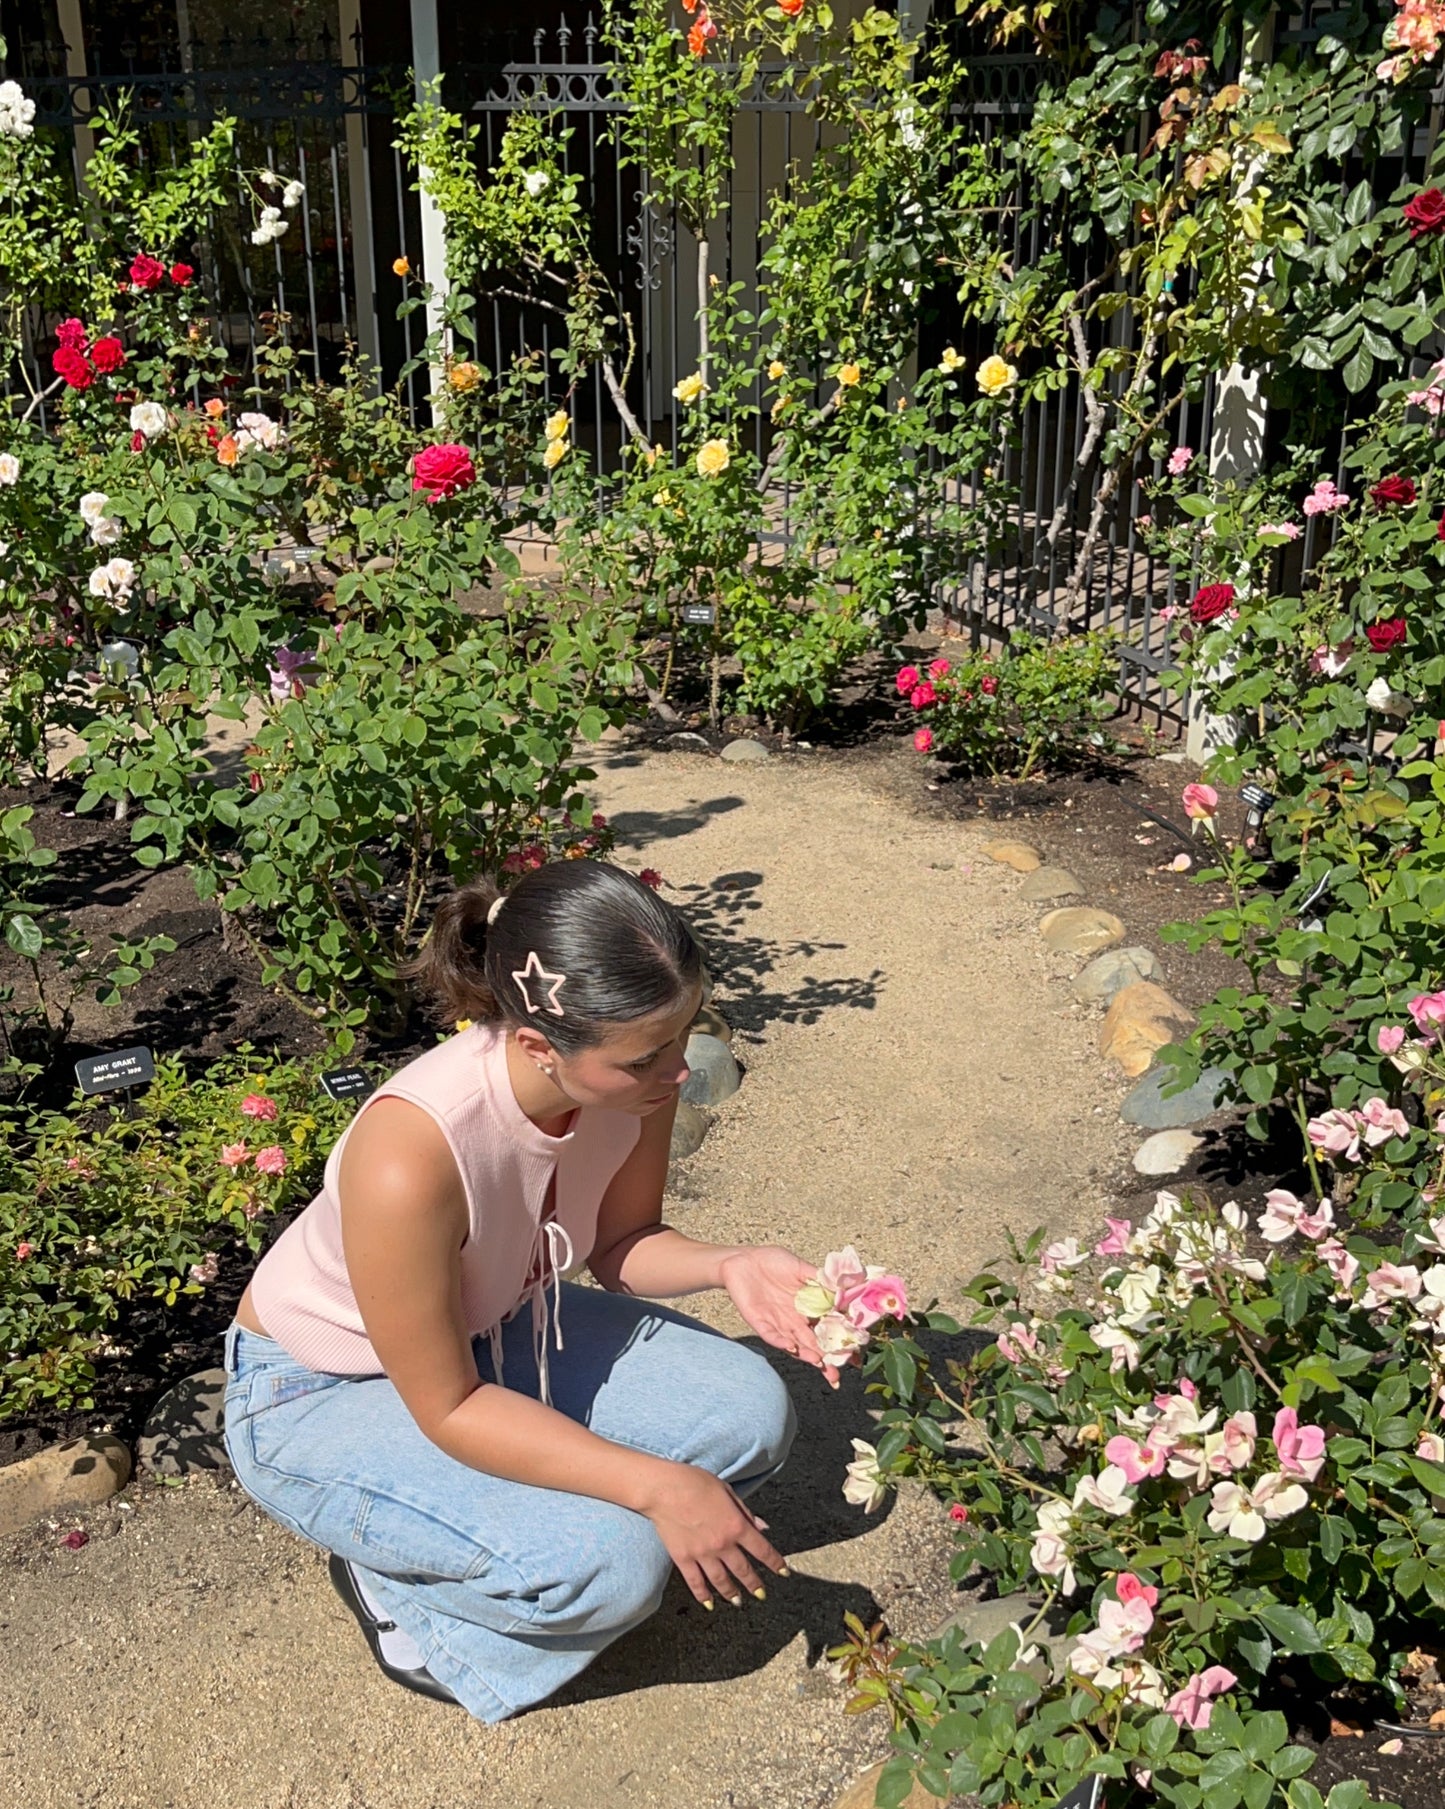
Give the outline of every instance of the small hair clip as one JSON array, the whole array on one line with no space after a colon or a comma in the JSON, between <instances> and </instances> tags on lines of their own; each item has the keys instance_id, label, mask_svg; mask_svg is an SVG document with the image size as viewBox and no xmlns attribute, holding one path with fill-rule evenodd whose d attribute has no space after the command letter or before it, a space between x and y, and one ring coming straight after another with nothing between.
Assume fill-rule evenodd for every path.
<instances>
[{"instance_id":1,"label":"small hair clip","mask_svg":"<svg viewBox=\"0 0 1445 1809\"><path fill-rule=\"evenodd\" d=\"M494 925L505 902L506 894L499 894L490 906L485 920L489 928Z\"/></svg>"},{"instance_id":2,"label":"small hair clip","mask_svg":"<svg viewBox=\"0 0 1445 1809\"><path fill-rule=\"evenodd\" d=\"M536 951L530 951L523 970L513 970L512 977L520 992L529 1014L534 1015L544 1009L551 1014L560 1017L565 1015L563 1007L558 1003L557 995L567 978L566 974L552 974L545 970ZM533 1001L528 988L532 980L549 993L544 1004Z\"/></svg>"}]
</instances>

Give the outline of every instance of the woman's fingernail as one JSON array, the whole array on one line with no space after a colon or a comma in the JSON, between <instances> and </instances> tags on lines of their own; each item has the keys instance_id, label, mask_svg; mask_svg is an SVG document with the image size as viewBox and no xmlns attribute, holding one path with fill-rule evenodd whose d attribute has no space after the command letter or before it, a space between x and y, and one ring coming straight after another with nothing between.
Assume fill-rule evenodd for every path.
<instances>
[{"instance_id":1,"label":"woman's fingernail","mask_svg":"<svg viewBox=\"0 0 1445 1809\"><path fill-rule=\"evenodd\" d=\"M710 1612L714 1610L715 1606L715 1601L711 1598L707 1598L702 1600L701 1604L705 1610Z\"/></svg>"},{"instance_id":2,"label":"woman's fingernail","mask_svg":"<svg viewBox=\"0 0 1445 1809\"><path fill-rule=\"evenodd\" d=\"M777 1574L782 1577L788 1578L792 1575L786 1564L779 1567Z\"/></svg>"},{"instance_id":3,"label":"woman's fingernail","mask_svg":"<svg viewBox=\"0 0 1445 1809\"><path fill-rule=\"evenodd\" d=\"M731 1605L735 1607L740 1607L743 1602L743 1598L741 1594L737 1594L728 1598Z\"/></svg>"},{"instance_id":4,"label":"woman's fingernail","mask_svg":"<svg viewBox=\"0 0 1445 1809\"><path fill-rule=\"evenodd\" d=\"M761 1601L766 1599L766 1592L765 1587L761 1586L752 1591L754 1598Z\"/></svg>"}]
</instances>

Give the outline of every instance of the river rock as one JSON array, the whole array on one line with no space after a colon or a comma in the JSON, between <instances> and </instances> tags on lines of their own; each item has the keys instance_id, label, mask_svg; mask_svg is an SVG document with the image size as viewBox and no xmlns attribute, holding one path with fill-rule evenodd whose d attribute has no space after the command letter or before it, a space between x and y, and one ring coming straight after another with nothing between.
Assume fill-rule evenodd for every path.
<instances>
[{"instance_id":1,"label":"river rock","mask_svg":"<svg viewBox=\"0 0 1445 1809\"><path fill-rule=\"evenodd\" d=\"M711 1125L711 1119L699 1108L684 1101L679 1101L673 1126L669 1156L670 1163L685 1160L696 1152L704 1140Z\"/></svg>"},{"instance_id":2,"label":"river rock","mask_svg":"<svg viewBox=\"0 0 1445 1809\"><path fill-rule=\"evenodd\" d=\"M693 1034L704 1033L730 1045L733 1037L733 1029L715 1008L705 1004L700 1009L690 1029Z\"/></svg>"},{"instance_id":3,"label":"river rock","mask_svg":"<svg viewBox=\"0 0 1445 1809\"><path fill-rule=\"evenodd\" d=\"M1102 1025L1099 1042L1100 1054L1107 1060L1115 1060L1128 1078L1136 1078L1146 1072L1157 1050L1187 1034L1194 1026L1194 1015L1154 982L1140 981L1120 989L1111 1004Z\"/></svg>"},{"instance_id":4,"label":"river rock","mask_svg":"<svg viewBox=\"0 0 1445 1809\"><path fill-rule=\"evenodd\" d=\"M985 1648L999 1635L1015 1624L1027 1628L1038 1613L1040 1601L1020 1592L988 1601L965 1602L947 1616L928 1636L931 1641L940 1641L952 1630L959 1629L966 1639L977 1642ZM1056 1680L1063 1675L1063 1658L1073 1642L1064 1636L1071 1611L1057 1605L1042 1623L1030 1633L1028 1643L1038 1646L1048 1663L1050 1676Z\"/></svg>"},{"instance_id":5,"label":"river rock","mask_svg":"<svg viewBox=\"0 0 1445 1809\"><path fill-rule=\"evenodd\" d=\"M148 1417L136 1450L140 1467L153 1475L172 1476L228 1468L230 1461L223 1442L224 1397L227 1380L225 1369L217 1367L188 1376L161 1396Z\"/></svg>"},{"instance_id":6,"label":"river rock","mask_svg":"<svg viewBox=\"0 0 1445 1809\"><path fill-rule=\"evenodd\" d=\"M662 744L667 750L704 754L710 754L712 750L711 745L703 735L690 731L678 731L666 737Z\"/></svg>"},{"instance_id":7,"label":"river rock","mask_svg":"<svg viewBox=\"0 0 1445 1809\"><path fill-rule=\"evenodd\" d=\"M1120 1110L1124 1122L1149 1130L1163 1130L1189 1126L1207 1119L1224 1107L1215 1100L1223 1094L1227 1079L1223 1071L1208 1068L1192 1086L1167 1098L1162 1095L1165 1082L1173 1080L1175 1071L1170 1067L1156 1066L1145 1073L1127 1095Z\"/></svg>"},{"instance_id":8,"label":"river rock","mask_svg":"<svg viewBox=\"0 0 1445 1809\"><path fill-rule=\"evenodd\" d=\"M1074 995L1083 1002L1109 1004L1122 989L1137 982L1158 979L1162 970L1159 962L1150 950L1140 945L1119 949L1110 949L1090 961L1073 982Z\"/></svg>"},{"instance_id":9,"label":"river rock","mask_svg":"<svg viewBox=\"0 0 1445 1809\"><path fill-rule=\"evenodd\" d=\"M1154 1133L1142 1144L1132 1159L1133 1167L1139 1174L1150 1177L1164 1177L1176 1174L1185 1168L1203 1140L1188 1129L1182 1127Z\"/></svg>"},{"instance_id":10,"label":"river rock","mask_svg":"<svg viewBox=\"0 0 1445 1809\"><path fill-rule=\"evenodd\" d=\"M881 1761L871 1766L848 1786L836 1802L835 1809L875 1809L878 1781L883 1771L885 1762ZM921 1783L915 1781L908 1794L903 1800L902 1809L940 1809L939 1799L924 1789Z\"/></svg>"},{"instance_id":11,"label":"river rock","mask_svg":"<svg viewBox=\"0 0 1445 1809\"><path fill-rule=\"evenodd\" d=\"M703 1033L690 1035L686 1048L686 1059L691 1072L682 1089L682 1100L692 1105L703 1106L716 1105L737 1092L740 1085L740 1073L737 1062L727 1044L716 1037Z\"/></svg>"},{"instance_id":12,"label":"river rock","mask_svg":"<svg viewBox=\"0 0 1445 1809\"><path fill-rule=\"evenodd\" d=\"M988 844L984 850L985 854L994 861L1007 866L1020 873L1031 873L1042 865L1042 854L1029 844L1017 841L1003 840Z\"/></svg>"},{"instance_id":13,"label":"river rock","mask_svg":"<svg viewBox=\"0 0 1445 1809\"><path fill-rule=\"evenodd\" d=\"M1085 889L1081 882L1065 868L1041 866L1035 870L1027 873L1020 888L1019 896L1028 901L1037 902L1082 895Z\"/></svg>"},{"instance_id":14,"label":"river rock","mask_svg":"<svg viewBox=\"0 0 1445 1809\"><path fill-rule=\"evenodd\" d=\"M751 738L740 738L729 743L721 749L720 759L736 763L760 763L770 758L769 750L761 743Z\"/></svg>"},{"instance_id":15,"label":"river rock","mask_svg":"<svg viewBox=\"0 0 1445 1809\"><path fill-rule=\"evenodd\" d=\"M1046 914L1040 921L1040 932L1050 948L1059 953L1091 955L1112 947L1122 941L1126 930L1122 921L1111 913L1095 907L1077 906L1057 909Z\"/></svg>"},{"instance_id":16,"label":"river rock","mask_svg":"<svg viewBox=\"0 0 1445 1809\"><path fill-rule=\"evenodd\" d=\"M121 1439L107 1435L94 1435L46 1447L27 1458L0 1469L0 1535L16 1532L34 1520L68 1507L93 1506L105 1501L125 1487L131 1476L131 1450Z\"/></svg>"}]
</instances>

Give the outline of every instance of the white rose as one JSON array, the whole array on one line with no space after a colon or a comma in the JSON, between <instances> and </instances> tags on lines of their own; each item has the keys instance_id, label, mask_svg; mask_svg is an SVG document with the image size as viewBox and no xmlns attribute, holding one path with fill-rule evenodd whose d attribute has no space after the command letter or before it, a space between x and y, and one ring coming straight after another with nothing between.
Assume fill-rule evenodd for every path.
<instances>
[{"instance_id":1,"label":"white rose","mask_svg":"<svg viewBox=\"0 0 1445 1809\"><path fill-rule=\"evenodd\" d=\"M550 174L543 170L533 170L526 173L524 177L524 187L529 197L536 198L550 185Z\"/></svg>"},{"instance_id":2,"label":"white rose","mask_svg":"<svg viewBox=\"0 0 1445 1809\"><path fill-rule=\"evenodd\" d=\"M1126 1273L1113 1289L1119 1303L1119 1310L1116 1315L1117 1323L1131 1330L1140 1329L1154 1318L1162 1280L1162 1273L1157 1265L1149 1265L1145 1270Z\"/></svg>"},{"instance_id":3,"label":"white rose","mask_svg":"<svg viewBox=\"0 0 1445 1809\"><path fill-rule=\"evenodd\" d=\"M105 516L109 500L108 494L101 492L89 492L80 499L79 508L80 515L87 525L92 527Z\"/></svg>"},{"instance_id":4,"label":"white rose","mask_svg":"<svg viewBox=\"0 0 1445 1809\"><path fill-rule=\"evenodd\" d=\"M886 1499L887 1492L878 1470L876 1448L865 1441L853 1437L852 1443L856 1458L847 1467L843 1491L845 1499L851 1504L863 1507L865 1511L872 1512Z\"/></svg>"},{"instance_id":5,"label":"white rose","mask_svg":"<svg viewBox=\"0 0 1445 1809\"><path fill-rule=\"evenodd\" d=\"M1384 714L1397 715L1407 714L1410 706L1407 698L1393 691L1384 677L1380 676L1372 682L1365 694L1365 701L1370 708Z\"/></svg>"},{"instance_id":6,"label":"white rose","mask_svg":"<svg viewBox=\"0 0 1445 1809\"><path fill-rule=\"evenodd\" d=\"M102 516L91 524L90 536L93 543L100 546L114 545L121 537L123 530L121 522L114 517Z\"/></svg>"},{"instance_id":7,"label":"white rose","mask_svg":"<svg viewBox=\"0 0 1445 1809\"><path fill-rule=\"evenodd\" d=\"M292 209L299 205L305 194L305 184L298 179L293 179L285 185L282 197L282 203L285 208Z\"/></svg>"},{"instance_id":8,"label":"white rose","mask_svg":"<svg viewBox=\"0 0 1445 1809\"><path fill-rule=\"evenodd\" d=\"M0 135L24 138L32 135L35 104L12 79L0 83Z\"/></svg>"},{"instance_id":9,"label":"white rose","mask_svg":"<svg viewBox=\"0 0 1445 1809\"><path fill-rule=\"evenodd\" d=\"M155 402L142 402L134 405L130 411L129 424L134 432L139 432L148 439L152 439L164 433L169 423L169 418L166 409Z\"/></svg>"},{"instance_id":10,"label":"white rose","mask_svg":"<svg viewBox=\"0 0 1445 1809\"><path fill-rule=\"evenodd\" d=\"M20 469L20 462L14 454L4 453L0 455L0 485L13 486L18 480Z\"/></svg>"}]
</instances>

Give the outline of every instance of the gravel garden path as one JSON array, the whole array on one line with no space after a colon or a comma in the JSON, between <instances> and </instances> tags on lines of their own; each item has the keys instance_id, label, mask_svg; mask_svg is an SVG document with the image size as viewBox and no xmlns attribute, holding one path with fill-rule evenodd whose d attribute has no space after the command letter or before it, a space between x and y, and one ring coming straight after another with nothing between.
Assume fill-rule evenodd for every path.
<instances>
[{"instance_id":1,"label":"gravel garden path","mask_svg":"<svg viewBox=\"0 0 1445 1809\"><path fill-rule=\"evenodd\" d=\"M823 1809L887 1744L881 1720L842 1716L842 1692L819 1653L839 1637L846 1609L923 1636L948 1608L946 1519L917 1492L870 1520L839 1495L851 1435L870 1436L869 1409L854 1374L836 1398L798 1368L790 1374L804 1428L788 1473L758 1505L796 1573L762 1604L707 1616L676 1586L656 1620L617 1646L567 1696L498 1729L403 1693L380 1676L326 1580L323 1557L265 1520L222 1475L166 1487L144 1481L84 1519L91 1543L71 1554L43 1524L0 1547L0 1759L17 1809L466 1809L499 1803L566 1809ZM910 814L896 799L896 748L845 755L799 754L741 766L684 753L619 753L605 763L598 796L619 830L619 860L656 867L714 945L717 994L747 1076L698 1153L681 1167L668 1213L680 1227L713 1240L780 1240L814 1256L848 1241L909 1277L917 1299L956 1302L961 1284L1001 1248L1004 1229L1082 1232L1096 1224L1132 1145L1116 1115L1123 1086L1095 1055L1095 1020L1071 1000L1064 982L1080 964L1048 953L1014 874L983 856L989 831ZM707 1297L697 1310L739 1336L729 1305Z\"/></svg>"}]
</instances>

